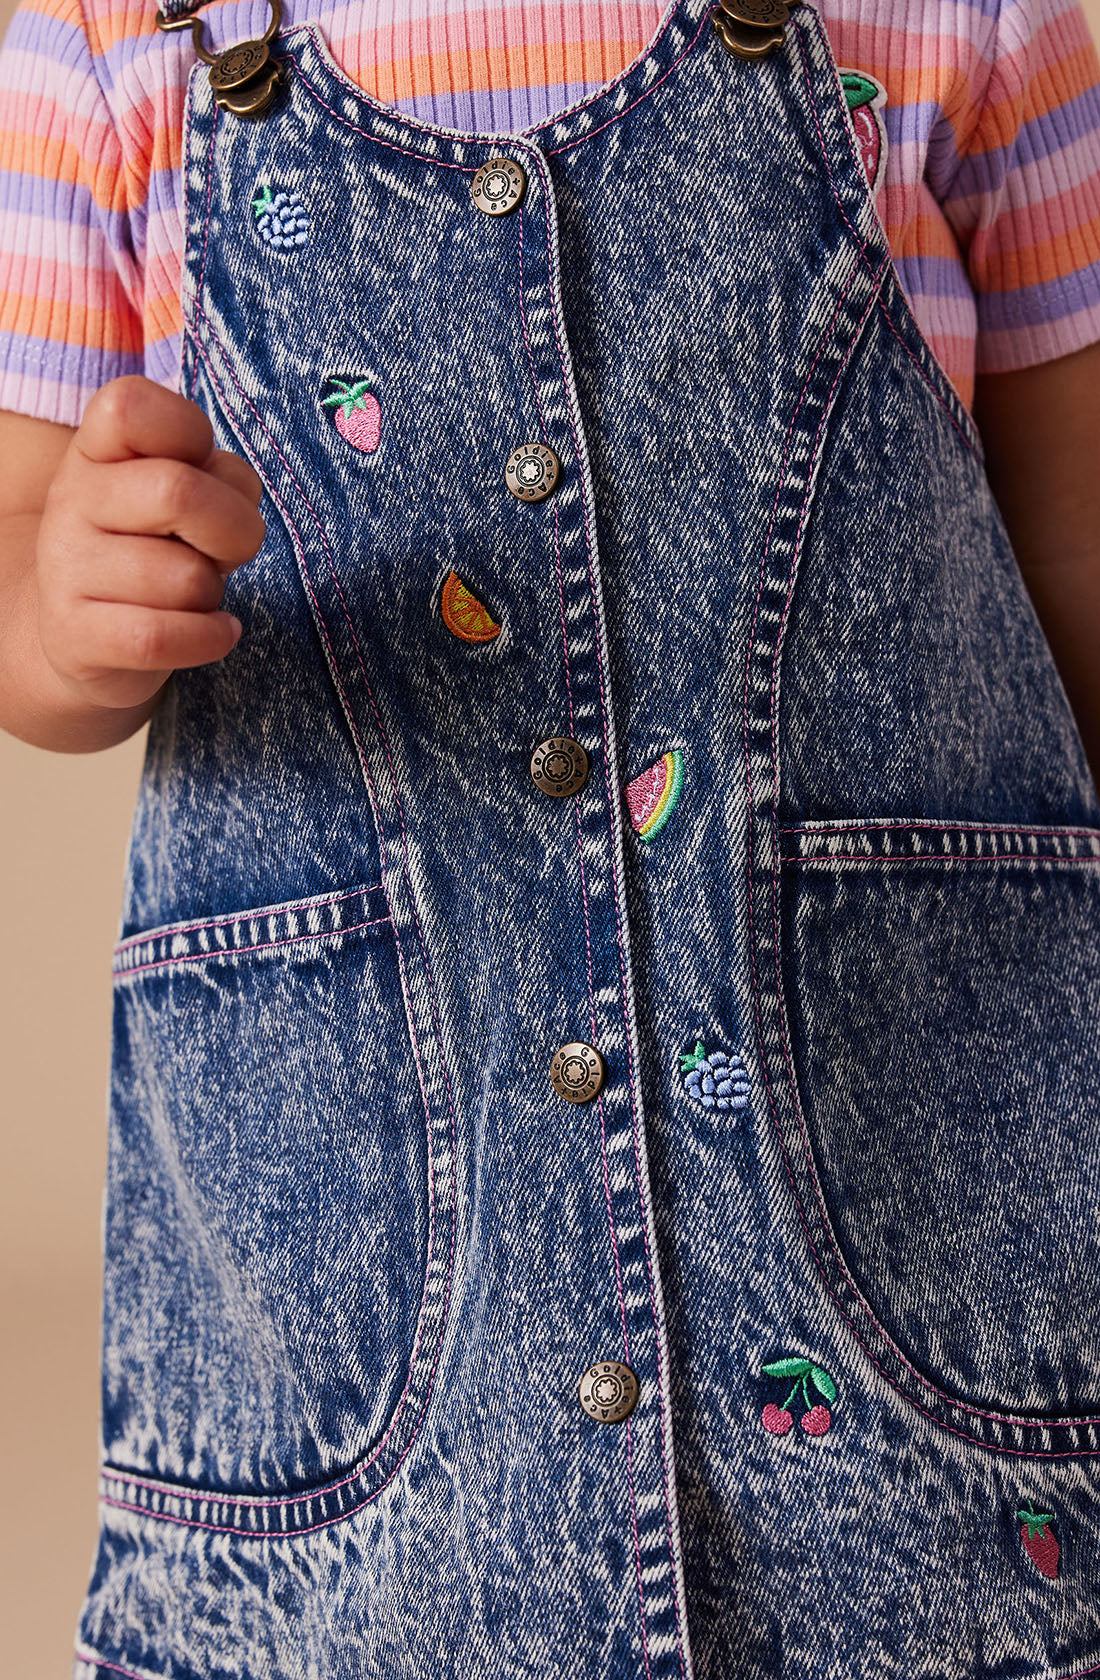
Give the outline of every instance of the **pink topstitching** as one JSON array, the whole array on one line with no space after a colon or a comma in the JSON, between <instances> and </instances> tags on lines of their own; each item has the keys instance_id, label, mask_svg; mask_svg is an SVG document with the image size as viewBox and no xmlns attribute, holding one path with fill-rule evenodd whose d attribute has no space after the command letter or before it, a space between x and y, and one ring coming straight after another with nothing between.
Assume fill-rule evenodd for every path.
<instances>
[{"instance_id":1,"label":"pink topstitching","mask_svg":"<svg viewBox=\"0 0 1100 1680\"><path fill-rule=\"evenodd\" d=\"M712 6L703 16L698 30L677 57L673 59L662 75L636 99L602 123L558 147L548 149L547 155L557 155L588 140L609 126L619 121L651 95L673 72L682 60L693 48L711 14L718 7ZM549 124L538 125L537 129L526 131L535 134L540 128L557 126L553 118ZM617 84L613 81L605 92ZM593 98L601 97L598 92ZM617 80L622 80L621 75Z\"/></svg>"},{"instance_id":2,"label":"pink topstitching","mask_svg":"<svg viewBox=\"0 0 1100 1680\"><path fill-rule=\"evenodd\" d=\"M620 1259L610 1189L604 1098L600 1095L597 1104L600 1118L602 1164L618 1299L622 1324L624 1359L629 1365L630 1351ZM522 328L538 415L542 442L549 446L549 435L538 385L526 311L523 247L524 216L521 212L518 227L519 300ZM574 801L580 876L584 917L590 1018L594 1043L597 1035L590 915L579 805ZM570 656L565 616L559 513L556 498L553 509L555 532L555 558L562 637L565 682L567 691L570 727L575 728Z\"/></svg>"},{"instance_id":3,"label":"pink topstitching","mask_svg":"<svg viewBox=\"0 0 1100 1680\"><path fill-rule=\"evenodd\" d=\"M127 1680L149 1680L149 1675L140 1675L135 1672L109 1661L89 1654L77 1647L74 1653L78 1660L95 1667L108 1669L115 1673L125 1676Z\"/></svg>"},{"instance_id":4,"label":"pink topstitching","mask_svg":"<svg viewBox=\"0 0 1100 1680\"><path fill-rule=\"evenodd\" d=\"M381 1452L400 1419L413 1378L427 1311L436 1226L435 1183L435 1160L432 1135L432 1120L414 1015L409 1009L407 1015L411 1042L425 1113L429 1200L428 1240L424 1288L418 1313L417 1327L406 1380L389 1425L374 1449L358 1468L361 1474ZM437 1344L420 1415L397 1463L401 1463L412 1447L427 1411L443 1342L452 1281L455 1250L455 1227L457 1220L457 1152L455 1140L455 1124L448 1070L434 1005L434 987L410 879L406 837L404 856L406 881L409 887L412 910L420 937L432 997L438 1047L447 1089L452 1143L451 1247L445 1297ZM282 513L297 548L297 554L328 654L330 665L352 733L375 813L377 830L382 833L379 801L365 750L343 682L324 618L314 590L304 543L281 497L271 487L270 494ZM231 358L226 355L227 367L237 389L254 414L261 430L268 438L300 493L318 529L325 554L342 602L359 658L362 674L387 754L394 793L405 837L403 812L387 742L363 665L357 638L333 569L332 559L321 522L262 418L248 398L234 372ZM204 232L204 260L209 237L214 153L214 136L218 115L216 107L206 161L207 174L206 221ZM232 409L215 373L210 355L203 353L197 324L192 322L196 352L202 355L227 415ZM212 325L207 319L200 294L191 300L195 315L208 323L213 343L221 345ZM400 938L394 921L395 948L404 991L409 995ZM388 876L384 843L379 843L379 860L384 884ZM238 432L239 439L259 470L259 461L247 440ZM392 913L393 905L386 887L386 896ZM384 1483L369 1497L376 1497Z\"/></svg>"},{"instance_id":5,"label":"pink topstitching","mask_svg":"<svg viewBox=\"0 0 1100 1680\"><path fill-rule=\"evenodd\" d=\"M651 1680L651 1670L649 1658L647 1621L645 1611L644 1585L642 1571L640 1538L637 1520L635 1489L631 1458L632 1451L631 1422L629 1416L625 1423L627 1461L631 1516L634 1540L634 1544L642 1635L642 1644L646 1675Z\"/></svg>"},{"instance_id":6,"label":"pink topstitching","mask_svg":"<svg viewBox=\"0 0 1100 1680\"><path fill-rule=\"evenodd\" d=\"M570 385L565 353L564 329L558 317L557 292L559 269L551 219L546 163L539 157L536 163L543 187L548 251L551 261L550 304L557 350L562 372L566 411L576 459L581 469L580 497L584 521L586 553L600 699L606 788L611 829L611 863L630 1097L632 1136L643 1242L653 1323L658 1382L659 1429L667 1520L666 1528L673 1579L673 1595L677 1633L677 1655L681 1676L685 1675L684 1646L672 1514L674 1509L667 1451L664 1394L664 1366L647 1225L646 1180L642 1170L639 1142L639 1101L633 1063L629 993L620 910L620 883L616 857L617 830L614 825L618 804L612 784L607 722L607 707L593 559L593 542L585 484L582 451L569 397Z\"/></svg>"},{"instance_id":7,"label":"pink topstitching","mask_svg":"<svg viewBox=\"0 0 1100 1680\"><path fill-rule=\"evenodd\" d=\"M261 942L252 945L223 948L175 957L169 957L127 968L119 968L115 974L115 980L121 981L149 970L242 955L305 941L320 942L338 938L345 934L392 921L389 915L323 932L301 934L284 939Z\"/></svg>"},{"instance_id":8,"label":"pink topstitching","mask_svg":"<svg viewBox=\"0 0 1100 1680\"><path fill-rule=\"evenodd\" d=\"M896 1345L877 1319L869 1305L863 1298L848 1270L842 1256L836 1248L834 1244L830 1244L837 1262L856 1299L896 1354L916 1378L954 1408L985 1417L994 1422L1015 1424L1030 1427L1052 1428L1057 1427L1083 1427L1100 1421L1100 1419L1088 1419L1046 1420L1039 1422L1033 1419L1022 1419L1010 1418L976 1408L955 1400L941 1391L918 1371ZM774 937L779 1010L780 1014L781 1037L792 1093L807 1156L807 1161L812 1185L823 1219L824 1227L828 1235L830 1229L827 1214L822 1201L821 1190L814 1167L810 1146L792 1067L787 1033L786 1018L782 1002L782 984L779 969L779 956L778 931L776 926ZM816 101L813 94L812 76L808 67L804 50L800 40L799 50L802 57L808 91L813 111L823 157L829 175L832 191L845 222L860 248L863 263L871 277L876 289L872 296L872 304L883 275L888 271L889 263L885 261L877 277L872 271L866 255L866 248L848 219L843 207L829 161L828 153L819 122ZM808 1229L803 1221L810 1246L826 1284L839 1309L870 1358L886 1379L898 1387L883 1369L859 1336L835 1294L822 1266ZM773 773L776 790L778 793L778 769L775 709L774 705L776 674L779 648L782 636L782 624L773 654L772 701ZM748 747L748 691L752 645L755 638L755 626L756 620L754 615L753 633L750 642L749 657L746 662L745 717L745 735L746 767L750 805L752 798L751 771L749 764ZM907 352L914 361L927 385L940 404L944 408L956 429L972 453L976 453L969 441L961 431L943 399L932 384L924 370L907 346L901 341ZM776 919L776 906L778 890L778 870L779 864L778 845L773 841L775 860L773 867L773 924ZM782 621L785 624L793 593L795 577L795 568L792 560L791 580ZM804 499L795 551L797 556L797 543L800 539L810 495L809 480L806 495ZM750 938L750 948L753 953L754 992L758 992L758 985L756 976L754 943ZM757 599L758 604L762 587L767 555L767 550L762 563L760 583ZM750 926L752 921L754 895L750 882L749 901ZM769 1092L769 1103L771 1096L771 1090L767 1064L764 1060L765 1081ZM787 1169L797 1201L798 1195L788 1161ZM758 1031L760 1030L759 1002L757 997L756 1008ZM779 1131L779 1123L773 1106L772 1109L773 1119ZM900 337L887 317L888 324L895 335ZM814 452L816 458L816 452L818 439L815 439ZM1060 1456L1035 1454L1030 1456ZM1072 1453L1061 1456L1077 1456ZM784 1145L783 1152L786 1160L786 1151ZM962 1436L967 1439L978 1439L972 1437ZM778 492L775 505L778 507ZM811 467L810 479L812 479L812 462ZM782 1134L780 1130L780 1139L782 1145ZM898 1392L905 1394L899 1387ZM961 1434L960 1430L952 1432ZM981 1442L983 1446L989 1444ZM1089 1455L1083 1452L1082 1456ZM818 436L820 439L820 426ZM781 480L780 493L782 489Z\"/></svg>"},{"instance_id":9,"label":"pink topstitching","mask_svg":"<svg viewBox=\"0 0 1100 1680\"><path fill-rule=\"evenodd\" d=\"M346 1480L353 1480L369 1466L382 1450L399 1421L412 1380L419 1348L427 1306L428 1288L431 1272L431 1262L434 1251L435 1220L434 1157L431 1115L422 1067L414 1017L410 1013L409 1020L410 1033L427 1120L427 1138L429 1173L429 1222L425 1288L418 1319L416 1339L409 1363L409 1370L405 1385L387 1429L371 1453ZM280 510L289 529L293 534L309 591L329 654L331 665L357 745L362 768L377 810L377 795L361 738L339 672L339 668L328 634L324 619L311 582L305 548L301 536L285 504L273 489L268 490ZM434 1384L434 1379L442 1346L447 1303L449 1303L451 1282L453 1272L457 1186L457 1156L454 1149L454 1122L452 1109L451 1113L452 1131L452 1163L451 1252L444 1308L444 1319L441 1325L435 1357L425 1393L424 1405L415 1427L398 1461L398 1466L407 1454L416 1438L423 1421ZM229 371L239 391L253 411L261 428L278 454L321 532L321 541L327 555L327 544L315 511L299 485L289 464L285 459L264 423L240 386L229 364ZM196 335L196 345L205 360L209 375L219 393L224 407L229 411L228 401L214 371L209 355L202 352ZM404 965L395 923L395 944L404 982ZM387 873L384 846L380 846L380 861L384 879ZM244 438L238 433L240 440L259 468L258 459ZM387 1478L364 1503L368 1503L379 1494L390 1478ZM196 311L209 326L209 320L196 302ZM216 335L211 326L211 338L218 343ZM415 903L413 899L413 914L418 920ZM400 802L395 788L395 795L400 811ZM246 1532L239 1530L228 1530L232 1532ZM326 1521L337 1521L338 1517Z\"/></svg>"},{"instance_id":10,"label":"pink topstitching","mask_svg":"<svg viewBox=\"0 0 1100 1680\"><path fill-rule=\"evenodd\" d=\"M957 1400L946 1394L920 1372L905 1355L882 1325L855 1283L838 1248L831 1242L835 1258L853 1293L870 1319L896 1354L917 1379L952 1407L997 1423L1036 1428L1083 1427L1097 1423L1100 1419L1037 1420L1016 1418L987 1411ZM817 1174L796 1081L787 1030L786 1014L782 1002L782 978L779 963L778 896L778 847L775 843L776 862L772 871L773 941L782 1043L792 1097L798 1117L811 1182L827 1234L832 1231ZM795 586L795 561L792 557L790 583L772 661L771 705L772 723L773 779L777 795L779 783L777 721L775 702L779 652ZM964 859L948 855L941 859L926 854L924 858L898 858L891 856L865 860L855 853L857 861L881 861L889 863L933 862L944 861L954 863L1012 861L993 859ZM807 489L795 542L794 553L796 558L809 502L809 489ZM1043 861L1077 864L1100 861L1096 859L1052 859ZM794 860L804 865L822 864L828 860L799 858ZM820 426L813 453L815 459L821 432ZM750 920L752 898L750 893ZM878 1366L883 1375L888 1375Z\"/></svg>"},{"instance_id":11,"label":"pink topstitching","mask_svg":"<svg viewBox=\"0 0 1100 1680\"><path fill-rule=\"evenodd\" d=\"M620 1257L610 1187L605 1104L601 1093L596 1101L599 1115L602 1166L617 1293L622 1329L624 1362L630 1363L630 1349ZM574 807L584 919L591 1032L594 1043L598 1035L595 1006L590 914L583 849L583 836L579 803L574 800ZM519 300L522 328L543 443L548 445L549 438L536 372L526 313L523 250L523 234L525 211L521 211L518 227ZM564 667L571 729L574 718L570 653L565 619L560 524L556 499L553 510L555 537L555 559L561 620ZM641 1594L642 1574L640 1543L635 1518L634 1538L639 1587L642 1644L647 1676L650 1669L644 1599ZM632 1514L636 1508L628 1419L627 1452L628 1483Z\"/></svg>"},{"instance_id":12,"label":"pink topstitching","mask_svg":"<svg viewBox=\"0 0 1100 1680\"><path fill-rule=\"evenodd\" d=\"M943 1422L908 1395L885 1370L863 1340L836 1293L822 1263L808 1225L787 1152L774 1101L760 1011L760 991L755 958L754 914L753 909L755 896L750 874L748 900L750 931L750 958L753 976L754 1010L770 1111L775 1125L789 1182L806 1238L824 1283L838 1310L866 1355L887 1382L911 1405L938 1426L955 1435L991 1450L1023 1456L1046 1458L1093 1456L1095 1449L1082 1449L1081 1453L1071 1452L1046 1454L996 1446L983 1441ZM1078 1419L1038 1422L1032 1420L1006 1418L993 1413L987 1413L954 1400L940 1391L916 1370L884 1330L850 1278L843 1259L834 1249L834 1255L857 1300L896 1354L913 1374L941 1398L954 1407L978 1415L984 1416L997 1423L1022 1424L1034 1427L1080 1427L1100 1420L1082 1420ZM787 474L784 467L773 508L773 515L762 559L752 626L746 660L743 705L746 782L749 810L752 811L753 793L749 740L748 699L751 682L751 664L755 641L756 628L770 545L772 527ZM813 463L812 459L807 478L807 488L799 524L800 536L812 485ZM786 1040L786 1026L780 993L781 1038L789 1069L789 1051ZM838 373L828 399L829 403L859 337L857 332L848 356ZM795 1087L794 1098L804 1142L808 1148L804 1119ZM791 434L809 384L809 375L791 420ZM776 861L773 867L773 906L778 874L778 845L774 849ZM820 1206L820 1190L810 1156L811 1181ZM873 290L870 302L860 323L859 332L875 302L876 294ZM822 349L831 329L832 321L822 340ZM789 593L784 612L784 623L791 598ZM815 454L821 434L820 425L814 447ZM791 592L793 591L794 571L792 562ZM775 756L773 715L773 761ZM772 692L774 697L774 655ZM778 789L778 768L774 772ZM829 1228L826 1215L825 1226L827 1233ZM836 197L835 181L832 189Z\"/></svg>"},{"instance_id":13,"label":"pink topstitching","mask_svg":"<svg viewBox=\"0 0 1100 1680\"><path fill-rule=\"evenodd\" d=\"M893 1351L914 1376L941 1399L952 1407L1000 1424L1005 1423L1032 1428L1083 1427L1100 1423L1100 1418L1037 1421L1033 1419L1012 1418L971 1406L948 1395L917 1370L881 1324L858 1288L848 1269L843 1256L834 1243L830 1242L834 1256L854 1295ZM816 1172L792 1063L787 1029L786 1014L782 1000L782 980L779 965L778 904L778 888L779 850L777 842L773 841L774 861L772 879L774 946L781 1035L789 1082L803 1140L811 1182L827 1234L832 1232ZM860 248L863 263L871 277L877 295L883 276L889 269L889 258L882 266L878 274L874 274L868 261L865 246L846 215L831 167L813 91L813 79L802 43L799 39L799 51L802 59L808 93L813 112L821 150L829 177L832 192L845 222ZM775 700L778 660L784 626L789 612L795 584L795 561L792 560L791 577L780 630L773 653L771 695L772 725L773 778L777 798L779 785L777 719L775 707ZM972 453L977 453L958 425L941 395L935 388L917 359L901 339L887 314L887 323L918 368L925 382ZM810 493L807 487L796 540L795 557L803 528ZM1087 863L1091 860L1063 859L1050 859L1052 863ZM919 860L885 858L879 861L894 862L910 862ZM850 126L846 125L850 147L854 147L854 138L851 134ZM966 860L946 857L944 861L959 862ZM753 895L749 890L750 920ZM817 442L815 438L814 452L816 458ZM810 860L798 859L801 864ZM746 717L747 713L747 693L746 689ZM927 861L939 861L929 857Z\"/></svg>"},{"instance_id":14,"label":"pink topstitching","mask_svg":"<svg viewBox=\"0 0 1100 1680\"><path fill-rule=\"evenodd\" d=\"M419 131L452 145L481 146L493 143L498 137L466 131L440 128L408 113L399 112L377 100L322 55L327 69L356 97L393 125ZM546 128L553 128L606 97L640 68L661 45L673 25L675 8L670 6L667 17L649 43L638 56L612 79L582 99L515 137L534 145L533 137ZM310 90L338 121L384 146L444 167L472 172L478 166L445 162L433 154L425 154L397 143L379 139L374 133L353 123L326 103L306 72L297 64L297 74L309 85ZM704 15L697 33L661 76L634 101L605 122L560 147L538 155L552 155L580 143L620 118L653 93L692 49L713 10L712 5ZM321 51L314 27L307 23L285 32L284 39L288 40L299 34L307 35Z\"/></svg>"},{"instance_id":15,"label":"pink topstitching","mask_svg":"<svg viewBox=\"0 0 1100 1680\"><path fill-rule=\"evenodd\" d=\"M848 217L833 173L828 149L822 130L818 108L813 89L813 78L799 26L795 27L794 36L802 63L807 89L822 156L829 177L832 192L843 219L858 247L865 266L874 279L866 245ZM943 393L938 390L921 362L897 330L880 295L880 307L889 329L916 367L922 379L969 451L980 462L981 452L959 422ZM865 178L856 146L855 135L850 123L845 123L845 133L850 152L860 174L861 180ZM883 271L889 272L890 260L883 265ZM837 99L842 99L842 90L837 86ZM949 385L954 401L959 400Z\"/></svg>"},{"instance_id":16,"label":"pink topstitching","mask_svg":"<svg viewBox=\"0 0 1100 1680\"><path fill-rule=\"evenodd\" d=\"M392 761L389 754L388 744L366 675L358 642L334 568L323 528L317 514L271 434L237 379L231 359L223 350L230 376L285 466L292 482L296 485L317 526L325 554L342 603L358 656L362 675L386 752L395 797L398 807L405 846L404 852L406 881L408 885L413 914L421 940L421 945L433 1000L433 1017L435 1016L434 997L434 985L419 923L419 917L411 885L403 813ZM432 1256L434 1252L435 1210L434 1179L434 1154L432 1140L432 1122L413 1012L408 1011L408 1021L413 1050L426 1118L429 1183L429 1222L425 1282L418 1318L417 1330L405 1385L388 1428L374 1450L361 1467L365 1469L381 1451L400 1416L413 1376L427 1305ZM313 589L304 543L285 506L272 489L271 494L279 506L298 545L299 554L316 615L322 631L333 672L356 744L359 757L376 813L376 825L381 835L380 806L364 747L344 687L322 612ZM425 1396L425 1404L421 1416L422 1420L434 1383L434 1376L442 1343L446 1312L446 1305L449 1301L454 1256L455 1226L457 1215L457 1155L454 1132L454 1118L446 1060L436 1017L436 1036L447 1088L451 1120L452 1154L451 1252L444 1317L436 1353ZM215 104L206 161L207 181L202 273L204 277L210 226L213 167L215 148L214 140L218 118L218 108ZM202 290L191 300L196 314L207 323L214 343L221 344L202 306ZM207 354L204 358L210 376L219 392L223 405L228 413L230 406L214 371L211 358ZM397 926L394 921L395 944L403 985L407 985ZM384 884L387 874L384 843L379 843L379 860ZM194 331L196 349L201 353L201 342L196 324ZM419 1429L419 1422L406 1448L406 1452ZM385 888L388 902L389 893Z\"/></svg>"},{"instance_id":17,"label":"pink topstitching","mask_svg":"<svg viewBox=\"0 0 1100 1680\"><path fill-rule=\"evenodd\" d=\"M1100 829L1085 827L1053 828L1046 825L1003 825L964 820L945 822L941 820L913 818L904 820L846 821L779 825L778 833L823 836L896 829L934 830L944 834L960 831L1001 835L1039 834L1059 838L1093 838L1100 842Z\"/></svg>"},{"instance_id":18,"label":"pink topstitching","mask_svg":"<svg viewBox=\"0 0 1100 1680\"><path fill-rule=\"evenodd\" d=\"M1100 856L1067 857L1049 853L1016 851L976 856L928 853L908 855L834 852L829 854L808 856L800 854L782 855L778 861L809 867L827 867L838 862L899 864L944 863L965 866L1000 866L1019 862L1080 868L1088 868L1100 865Z\"/></svg>"},{"instance_id":19,"label":"pink topstitching","mask_svg":"<svg viewBox=\"0 0 1100 1680\"><path fill-rule=\"evenodd\" d=\"M125 1676L127 1680L151 1680L148 1676L141 1675L100 1658L91 1655L78 1647L75 1652L78 1659L88 1664L109 1669L113 1672ZM1059 1678L1062 1680L1087 1680L1087 1677L1100 1671L1100 1663Z\"/></svg>"},{"instance_id":20,"label":"pink topstitching","mask_svg":"<svg viewBox=\"0 0 1100 1680\"><path fill-rule=\"evenodd\" d=\"M114 951L119 953L133 946L183 934L192 934L215 927L236 923L243 925L272 917L328 907L332 904L382 890L379 885L358 888L326 898L302 900L265 906L252 910L246 910L205 921L160 925L130 936L116 944Z\"/></svg>"},{"instance_id":21,"label":"pink topstitching","mask_svg":"<svg viewBox=\"0 0 1100 1680\"><path fill-rule=\"evenodd\" d=\"M609 81L560 111L552 114L549 119L526 130L523 134L533 136L547 128L555 127L592 105L602 100L638 70L653 53L658 50L671 29L677 7L674 0L655 34L640 54Z\"/></svg>"}]
</instances>

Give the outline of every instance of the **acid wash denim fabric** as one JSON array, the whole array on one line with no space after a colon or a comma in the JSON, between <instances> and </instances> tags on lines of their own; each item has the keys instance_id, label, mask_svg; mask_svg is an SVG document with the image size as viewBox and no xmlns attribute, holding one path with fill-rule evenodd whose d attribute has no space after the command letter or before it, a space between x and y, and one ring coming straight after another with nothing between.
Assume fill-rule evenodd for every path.
<instances>
[{"instance_id":1,"label":"acid wash denim fabric","mask_svg":"<svg viewBox=\"0 0 1100 1680\"><path fill-rule=\"evenodd\" d=\"M191 78L185 152L190 222L181 385L264 478L268 540L227 590L245 636L223 664L175 675L154 718L132 841L117 982L106 1249L102 1534L79 1636L79 1680L993 1680L1050 1680L1100 1671L1100 811L1064 696L987 488L977 436L899 293L820 19L797 6L782 49L759 63L731 58L713 34L709 0L680 0L642 59L595 97L528 137L458 136L395 117L348 82L311 25L278 38L287 78L274 110L252 123L215 110L203 66ZM665 755L682 769L681 796L656 839L634 833L622 790ZM594 1422L578 1404L578 1379L599 1358L628 1362L641 1388L628 1422ZM559 733L584 744L592 772L578 797L547 799L527 771L534 744ZM551 1056L572 1038L598 1046L608 1071L599 1101L571 1107L550 1086ZM507 493L503 464L515 445L545 440L562 459L557 493L529 506ZM472 172L502 150L528 173L522 208L494 219L471 204ZM376 449L358 447L333 423L332 378L370 384L382 421ZM440 596L452 568L502 630L474 643L447 628ZM266 190L288 194L290 243L264 237Z\"/></svg>"}]
</instances>

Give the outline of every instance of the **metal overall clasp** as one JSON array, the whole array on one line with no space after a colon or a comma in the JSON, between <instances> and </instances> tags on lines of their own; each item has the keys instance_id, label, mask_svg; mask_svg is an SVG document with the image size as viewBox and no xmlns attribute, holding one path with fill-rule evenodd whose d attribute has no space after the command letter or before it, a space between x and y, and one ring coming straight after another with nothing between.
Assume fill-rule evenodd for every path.
<instances>
[{"instance_id":1,"label":"metal overall clasp","mask_svg":"<svg viewBox=\"0 0 1100 1680\"><path fill-rule=\"evenodd\" d=\"M720 4L714 15L714 27L723 45L735 56L746 59L761 59L783 44L791 6L798 0L720 0Z\"/></svg>"},{"instance_id":2,"label":"metal overall clasp","mask_svg":"<svg viewBox=\"0 0 1100 1680\"><path fill-rule=\"evenodd\" d=\"M215 55L206 50L202 42L203 26L200 17L189 14L170 17L158 9L155 20L159 29L170 31L192 28L194 49L200 59L210 66L209 81L218 105L240 117L260 117L271 105L282 74L281 66L271 60L269 44L281 25L281 0L269 0L271 15L267 28L261 38L238 43Z\"/></svg>"}]
</instances>

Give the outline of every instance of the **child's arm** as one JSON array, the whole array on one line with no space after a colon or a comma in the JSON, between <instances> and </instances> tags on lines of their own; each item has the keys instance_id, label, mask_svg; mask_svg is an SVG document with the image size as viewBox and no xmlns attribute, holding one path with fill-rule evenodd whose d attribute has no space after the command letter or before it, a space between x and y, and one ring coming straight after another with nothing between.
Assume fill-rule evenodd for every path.
<instances>
[{"instance_id":1,"label":"child's arm","mask_svg":"<svg viewBox=\"0 0 1100 1680\"><path fill-rule=\"evenodd\" d=\"M1100 343L1079 352L1018 371L980 376L975 411L986 448L989 475L1026 581L1076 715L1095 778L1100 785Z\"/></svg>"},{"instance_id":2,"label":"child's arm","mask_svg":"<svg viewBox=\"0 0 1100 1680\"><path fill-rule=\"evenodd\" d=\"M31 743L59 751L88 752L118 743L145 723L172 668L206 664L226 656L239 638L239 623L220 607L226 576L256 553L264 538L260 481L247 462L215 448L209 421L196 404L138 375L107 383L91 398L76 429L0 410L0 727Z\"/></svg>"}]
</instances>

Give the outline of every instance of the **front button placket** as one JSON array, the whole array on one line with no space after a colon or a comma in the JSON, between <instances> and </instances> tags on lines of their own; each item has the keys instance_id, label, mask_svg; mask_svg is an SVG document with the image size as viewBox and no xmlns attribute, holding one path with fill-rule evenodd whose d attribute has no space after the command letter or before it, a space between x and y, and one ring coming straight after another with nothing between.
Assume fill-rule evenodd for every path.
<instances>
[{"instance_id":1,"label":"front button placket","mask_svg":"<svg viewBox=\"0 0 1100 1680\"><path fill-rule=\"evenodd\" d=\"M578 944L576 972L586 978L573 1003L577 1037L600 1059L600 1085L576 1110L597 1125L603 1180L590 1188L607 1202L609 1230L605 1256L593 1256L593 1286L605 1288L621 1331L621 1349L607 1348L605 1357L634 1384L621 1432L597 1430L592 1451L624 1453L628 1495L622 1516L638 1582L640 1666L650 1680L684 1680L691 1675L674 1477L667 1344L647 1166L625 885L615 733L591 476L564 320L552 178L546 158L534 151L526 161L527 194L514 222L520 313L518 351L527 362L539 425L538 444L561 467L552 498L526 515L554 522L548 547L552 568L542 581L557 639L564 739L585 745L588 778L575 797L543 806L546 848L560 848L562 866L576 882L576 917L569 932ZM579 1338L584 1335L584 1303L577 1303Z\"/></svg>"}]
</instances>

